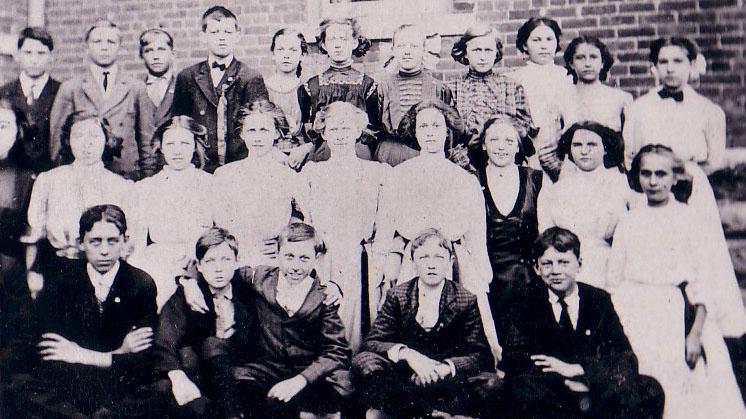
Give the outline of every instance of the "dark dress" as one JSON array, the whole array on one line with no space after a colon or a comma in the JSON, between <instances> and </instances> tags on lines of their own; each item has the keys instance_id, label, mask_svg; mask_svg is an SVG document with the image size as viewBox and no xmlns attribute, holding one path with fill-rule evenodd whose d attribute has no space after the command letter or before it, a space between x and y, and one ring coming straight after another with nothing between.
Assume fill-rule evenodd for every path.
<instances>
[{"instance_id":1,"label":"dark dress","mask_svg":"<svg viewBox=\"0 0 746 419\"><path fill-rule=\"evenodd\" d=\"M538 235L537 206L538 195L542 185L543 172L519 165L519 190L515 205L509 214L505 215L498 210L487 182L486 166L477 173L485 198L487 221L487 248L494 276L489 288L489 299L499 341L503 341L509 320L507 315L511 298L516 289L522 289L532 285L531 246Z\"/></svg>"},{"instance_id":2,"label":"dark dress","mask_svg":"<svg viewBox=\"0 0 746 419\"><path fill-rule=\"evenodd\" d=\"M324 107L333 102L340 101L347 102L368 113L369 127L375 132L379 132L381 123L379 99L377 92L377 82L370 77L349 66L342 68L330 67L322 73L311 78L298 88L298 99L301 111L301 122L304 135L315 144L314 150L308 158L312 161L324 161L329 159L330 152L325 142L312 129L317 113ZM376 138L363 135L362 144L357 143L356 150L358 157L368 160L373 160L372 155L376 147Z\"/></svg>"}]
</instances>

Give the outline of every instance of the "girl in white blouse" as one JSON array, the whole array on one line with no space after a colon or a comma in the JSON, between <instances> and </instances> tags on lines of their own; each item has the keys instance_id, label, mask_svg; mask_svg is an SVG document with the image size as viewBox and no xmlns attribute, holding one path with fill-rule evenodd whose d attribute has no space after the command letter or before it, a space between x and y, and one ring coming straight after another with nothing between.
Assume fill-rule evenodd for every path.
<instances>
[{"instance_id":1,"label":"girl in white blouse","mask_svg":"<svg viewBox=\"0 0 746 419\"><path fill-rule=\"evenodd\" d=\"M690 77L697 72L698 50L696 44L687 38L674 37L657 39L650 46L650 58L662 84L639 98L627 108L624 132L626 162L628 166L641 148L648 144L660 143L669 147L685 162L687 172L693 177L693 190L687 204L698 217L698 229L706 231L711 245L708 254L720 268L710 273L710 280L721 284L715 289L731 291L718 294L719 307L733 307L716 315L718 323L726 337L739 337L746 332L746 315L732 268L732 264L724 236L719 211L707 175L722 166L726 141L726 123L724 111L717 105L694 90L689 84Z\"/></svg>"},{"instance_id":2,"label":"girl in white blouse","mask_svg":"<svg viewBox=\"0 0 746 419\"><path fill-rule=\"evenodd\" d=\"M276 266L277 242L278 233L290 222L294 202L298 205L302 213L307 214L303 209L303 186L298 174L275 157L273 151L275 142L282 137L289 135L287 122L281 110L267 100L259 100L243 108L239 115L240 123L238 130L249 151L247 158L225 165L214 172L214 187L215 199L217 203L214 216L217 226L228 229L236 236L240 246L239 260L241 264L250 266L267 265Z\"/></svg>"},{"instance_id":3,"label":"girl in white blouse","mask_svg":"<svg viewBox=\"0 0 746 419\"><path fill-rule=\"evenodd\" d=\"M619 220L626 212L635 194L629 187L621 168L623 160L623 143L620 135L609 128L595 122L584 121L573 125L560 138L558 146L558 157L563 160L567 156L577 166L576 170L564 176L556 183L541 190L538 202L538 212L539 232L554 226L560 227L573 231L579 238L581 243L582 265L577 280L601 288L606 288L606 264L614 231Z\"/></svg>"},{"instance_id":4,"label":"girl in white blouse","mask_svg":"<svg viewBox=\"0 0 746 419\"><path fill-rule=\"evenodd\" d=\"M111 136L108 121L87 111L78 111L68 117L62 129L62 155L71 158L72 162L39 174L32 191L28 213L28 232L21 240L27 244L26 258L29 271L27 278L32 295L41 290L44 279L67 266L66 260L81 258L78 244L80 215L89 207L104 204L114 204L123 209L129 217L133 212L133 183L104 168L104 161L111 159L121 153L121 139Z\"/></svg>"},{"instance_id":5,"label":"girl in white blouse","mask_svg":"<svg viewBox=\"0 0 746 419\"><path fill-rule=\"evenodd\" d=\"M508 74L523 85L533 122L540 130L534 142L538 154L529 161L533 167L543 169L554 182L559 176L561 164L556 154L557 141L564 130L578 120L574 86L571 78L563 67L554 64L554 57L560 50L561 29L556 21L544 17L528 19L518 30L516 41L517 49L528 56L527 65Z\"/></svg>"},{"instance_id":6,"label":"girl in white blouse","mask_svg":"<svg viewBox=\"0 0 746 419\"><path fill-rule=\"evenodd\" d=\"M154 144L163 156L165 164L159 173L136 183L138 225L131 237L135 251L128 261L133 265L147 271L153 278L158 289L157 302L159 310L176 289L175 277L194 256L194 244L203 233L213 225L213 208L221 205L211 198L210 186L213 176L201 169L206 129L189 116L175 116L158 128L154 136Z\"/></svg>"},{"instance_id":7,"label":"girl in white blouse","mask_svg":"<svg viewBox=\"0 0 746 419\"><path fill-rule=\"evenodd\" d=\"M361 159L356 156L355 145L368 125L367 113L347 102L332 102L317 115L314 130L322 135L329 147L332 156L325 162L308 162L300 174L309 191L308 208L312 224L322 236L328 249L319 267L321 276L341 286L343 297L338 311L346 329L345 335L354 353L358 350L365 330L375 316L379 299L377 283L370 286L369 278L375 278L380 264L369 245L372 241L381 187L390 166L381 163ZM363 256L367 261L367 272L363 272ZM370 296L364 302L363 295Z\"/></svg>"},{"instance_id":8,"label":"girl in white blouse","mask_svg":"<svg viewBox=\"0 0 746 419\"><path fill-rule=\"evenodd\" d=\"M647 204L634 208L618 223L608 264L608 279L615 308L639 362L640 373L651 376L658 380L665 393L664 418L746 418L746 411L733 372L730 357L717 321L718 312L728 308L719 306L717 298L721 284L710 279L719 262L711 257L711 241L699 226L701 222L698 215L686 203L692 184L686 185L684 165L666 145L649 144L643 147L632 162L629 174L631 186L646 195ZM739 292L734 283L731 291Z\"/></svg>"},{"instance_id":9,"label":"girl in white blouse","mask_svg":"<svg viewBox=\"0 0 746 419\"><path fill-rule=\"evenodd\" d=\"M578 119L582 121L594 121L620 132L624 118L624 108L633 102L633 97L630 93L601 83L607 79L610 70L614 63L614 59L605 44L597 38L584 35L572 40L564 52L565 67L572 76L574 81L577 98Z\"/></svg>"},{"instance_id":10,"label":"girl in white blouse","mask_svg":"<svg viewBox=\"0 0 746 419\"><path fill-rule=\"evenodd\" d=\"M461 167L446 158L446 150L450 150L453 136L463 130L463 124L455 109L441 102L423 102L411 108L402 121L405 130L415 137L421 149L421 155L404 162L392 169L383 187L379 209L376 238L376 246L380 252L387 254L382 285L385 290L393 284L409 281L414 277L412 262L407 256L409 244L419 233L429 228L436 228L454 243L457 262L456 279L466 288L477 296L486 333L496 354L497 340L487 298L487 291L492 278L492 271L486 247L486 219L484 198L477 178Z\"/></svg>"}]
</instances>

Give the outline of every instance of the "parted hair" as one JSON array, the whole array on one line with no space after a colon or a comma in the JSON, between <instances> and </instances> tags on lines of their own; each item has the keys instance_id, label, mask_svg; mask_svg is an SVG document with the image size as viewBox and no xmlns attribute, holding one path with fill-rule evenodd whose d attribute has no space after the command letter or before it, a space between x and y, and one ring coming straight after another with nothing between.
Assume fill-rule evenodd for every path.
<instances>
[{"instance_id":1,"label":"parted hair","mask_svg":"<svg viewBox=\"0 0 746 419\"><path fill-rule=\"evenodd\" d=\"M235 132L240 138L245 121L248 116L255 114L265 114L270 115L273 119L274 125L276 130L281 137L286 137L292 134L290 132L289 124L281 108L268 100L264 99L260 99L241 107L238 114L238 123L235 128Z\"/></svg>"},{"instance_id":2,"label":"parted hair","mask_svg":"<svg viewBox=\"0 0 746 419\"><path fill-rule=\"evenodd\" d=\"M208 9L203 13L201 21L202 25L202 32L206 31L207 27L207 20L209 19L219 21L223 19L233 19L235 22L235 26L237 30L240 29L238 24L238 20L235 14L224 6L216 5Z\"/></svg>"},{"instance_id":3,"label":"parted hair","mask_svg":"<svg viewBox=\"0 0 746 419\"><path fill-rule=\"evenodd\" d=\"M219 246L224 243L226 243L236 257L238 254L238 243L234 236L226 229L218 227L212 227L203 233L196 242L195 249L195 255L198 262L202 260L207 252L212 248Z\"/></svg>"},{"instance_id":4,"label":"parted hair","mask_svg":"<svg viewBox=\"0 0 746 419\"><path fill-rule=\"evenodd\" d=\"M538 260L549 248L553 248L562 253L569 251L573 252L577 258L580 258L580 250L581 244L577 235L571 231L560 227L555 226L547 229L539 235L532 245L532 255L533 263L536 264Z\"/></svg>"},{"instance_id":5,"label":"parted hair","mask_svg":"<svg viewBox=\"0 0 746 419\"><path fill-rule=\"evenodd\" d=\"M313 125L314 132L322 135L326 127L326 122L329 117L335 115L348 119L356 128L360 130L363 135L374 136L374 132L368 128L369 122L368 115L361 109L347 102L337 101L329 104L322 108L316 115Z\"/></svg>"},{"instance_id":6,"label":"parted hair","mask_svg":"<svg viewBox=\"0 0 746 419\"><path fill-rule=\"evenodd\" d=\"M120 43L122 37L120 28L113 22L106 19L102 19L97 21L87 29L83 40L87 43L93 30L100 28L111 28L116 29Z\"/></svg>"},{"instance_id":7,"label":"parted hair","mask_svg":"<svg viewBox=\"0 0 746 419\"><path fill-rule=\"evenodd\" d=\"M438 245L447 251L450 256L454 257L454 250L451 241L446 238L441 231L435 228L428 228L419 233L416 238L412 241L410 258L414 259L415 251L431 238L438 240Z\"/></svg>"},{"instance_id":8,"label":"parted hair","mask_svg":"<svg viewBox=\"0 0 746 419\"><path fill-rule=\"evenodd\" d=\"M91 207L85 210L81 216L79 222L79 234L80 240L83 240L85 234L91 231L95 223L102 221L108 222L114 224L122 236L127 232L127 223L124 211L119 207L112 204L104 204Z\"/></svg>"},{"instance_id":9,"label":"parted hair","mask_svg":"<svg viewBox=\"0 0 746 419\"><path fill-rule=\"evenodd\" d=\"M31 129L25 114L21 109L13 105L13 103L7 99L0 99L0 110L9 110L14 114L17 131L15 140L13 146L9 149L8 160L21 167L28 167L30 161L26 150L32 147L33 136L31 134Z\"/></svg>"},{"instance_id":10,"label":"parted hair","mask_svg":"<svg viewBox=\"0 0 746 419\"><path fill-rule=\"evenodd\" d=\"M35 27L26 27L20 32L17 44L18 49L21 49L23 45L27 39L31 39L36 40L47 47L51 52L54 48L54 44L53 39L51 35L45 28L39 27L33 26Z\"/></svg>"},{"instance_id":11,"label":"parted hair","mask_svg":"<svg viewBox=\"0 0 746 419\"><path fill-rule=\"evenodd\" d=\"M72 113L67 117L61 129L61 149L60 154L63 163L71 163L74 159L70 144L70 139L72 128L77 123L89 120L94 120L104 133L105 143L104 150L102 156L102 161L106 162L112 160L116 157L120 157L123 143L122 139L112 133L110 125L107 119L89 110L80 110Z\"/></svg>"},{"instance_id":12,"label":"parted hair","mask_svg":"<svg viewBox=\"0 0 746 419\"><path fill-rule=\"evenodd\" d=\"M507 115L500 115L489 119L485 124L481 134L477 137L472 139L469 144L470 148L475 149L480 149L485 143L488 130L494 125L499 124L505 124L510 126L515 130L519 137L518 146L519 150L515 156L515 163L518 165L525 163L528 157L533 156L536 151L532 141L528 135L526 128L515 119Z\"/></svg>"},{"instance_id":13,"label":"parted hair","mask_svg":"<svg viewBox=\"0 0 746 419\"><path fill-rule=\"evenodd\" d=\"M572 142L575 134L578 130L586 130L594 133L601 138L604 151L603 163L605 168L618 167L620 172L624 172L623 161L624 163L624 142L620 133L595 121L581 121L575 123L563 133L558 142L557 151L557 155L560 160L564 160L567 156L573 163L574 161L571 151Z\"/></svg>"},{"instance_id":14,"label":"parted hair","mask_svg":"<svg viewBox=\"0 0 746 419\"><path fill-rule=\"evenodd\" d=\"M359 24L355 18L332 18L322 20L319 26L320 31L317 40L319 49L321 53L326 54L328 52L324 49L323 44L326 39L326 30L332 25L336 24L350 26L352 33L352 37L357 40L357 45L352 52L353 56L358 57L362 57L369 51L372 46L372 42L367 38L361 34Z\"/></svg>"},{"instance_id":15,"label":"parted hair","mask_svg":"<svg viewBox=\"0 0 746 419\"><path fill-rule=\"evenodd\" d=\"M163 158L162 153L162 142L165 132L171 129L182 128L190 132L194 137L196 154L193 157L192 162L196 167L201 168L204 166L205 158L205 150L210 147L206 140L207 132L205 127L189 116L182 115L172 117L159 126L154 133L153 138L153 143L156 153L160 155L159 160ZM164 164L162 160L159 164Z\"/></svg>"},{"instance_id":16,"label":"parted hair","mask_svg":"<svg viewBox=\"0 0 746 419\"><path fill-rule=\"evenodd\" d=\"M300 46L301 54L306 56L308 53L308 45L303 34L299 31L288 28L281 28L275 32L272 38L270 45L270 51L274 52L276 46L276 42L277 38L284 35L297 37ZM302 73L302 65L299 61L296 71L296 76L300 77Z\"/></svg>"},{"instance_id":17,"label":"parted hair","mask_svg":"<svg viewBox=\"0 0 746 419\"><path fill-rule=\"evenodd\" d=\"M301 222L293 222L282 229L278 236L278 249L281 249L284 244L289 242L290 243L301 242L311 240L314 242L314 249L316 254L318 255L326 253L326 247L318 232L311 225Z\"/></svg>"},{"instance_id":18,"label":"parted hair","mask_svg":"<svg viewBox=\"0 0 746 419\"><path fill-rule=\"evenodd\" d=\"M490 36L494 39L496 50L496 56L494 62L496 65L503 57L503 46L495 29L484 23L479 23L469 27L461 37L454 44L451 51L452 58L457 62L468 66L469 62L466 53L468 42L475 38L485 36Z\"/></svg>"},{"instance_id":19,"label":"parted hair","mask_svg":"<svg viewBox=\"0 0 746 419\"><path fill-rule=\"evenodd\" d=\"M144 48L154 41L159 37L165 37L167 45L173 50L174 46L174 42L172 36L166 31L162 29L158 28L151 28L142 32L139 38L139 55L142 59Z\"/></svg>"},{"instance_id":20,"label":"parted hair","mask_svg":"<svg viewBox=\"0 0 746 419\"><path fill-rule=\"evenodd\" d=\"M670 157L673 174L675 179L673 184L671 190L676 200L683 203L687 202L692 192L693 185L691 176L686 171L685 166L682 159L676 155L670 147L660 144L647 144L641 148L635 156L631 164L627 175L629 184L632 189L640 193L644 192L640 182L640 173L642 161L645 155L652 154L664 155Z\"/></svg>"},{"instance_id":21,"label":"parted hair","mask_svg":"<svg viewBox=\"0 0 746 419\"><path fill-rule=\"evenodd\" d=\"M653 64L657 64L660 51L664 46L678 46L684 50L690 62L696 59L696 58L699 53L699 49L695 42L685 37L673 36L675 37L660 38L654 41L650 45L649 59Z\"/></svg>"},{"instance_id":22,"label":"parted hair","mask_svg":"<svg viewBox=\"0 0 746 419\"><path fill-rule=\"evenodd\" d=\"M562 33L560 26L556 21L550 18L543 17L535 18L537 17L532 17L525 22L518 30L516 40L516 46L518 50L524 53L528 53L526 46L527 43L533 30L542 25L549 27L554 32L557 42L556 52L561 51L560 41Z\"/></svg>"},{"instance_id":23,"label":"parted hair","mask_svg":"<svg viewBox=\"0 0 746 419\"><path fill-rule=\"evenodd\" d=\"M599 74L599 81L606 81L609 72L615 61L608 48L601 40L595 37L584 35L580 36L575 38L569 43L563 56L565 63L565 67L570 75L572 75L574 82L578 83L578 76L573 67L572 68L574 56L579 46L583 44L593 45L599 50L602 61L602 67Z\"/></svg>"}]
</instances>

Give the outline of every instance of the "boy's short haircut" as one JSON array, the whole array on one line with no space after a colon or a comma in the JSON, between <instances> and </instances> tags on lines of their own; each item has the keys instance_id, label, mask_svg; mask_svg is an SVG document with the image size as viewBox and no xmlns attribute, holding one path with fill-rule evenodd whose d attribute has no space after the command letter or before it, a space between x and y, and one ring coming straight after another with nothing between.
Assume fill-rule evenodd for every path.
<instances>
[{"instance_id":1,"label":"boy's short haircut","mask_svg":"<svg viewBox=\"0 0 746 419\"><path fill-rule=\"evenodd\" d=\"M396 28L393 33L392 38L392 46L396 46L396 38L398 34L402 32L407 30L411 30L417 32L422 37L423 41L422 45L424 49L424 47L427 37L424 32L418 25L412 24L406 23L408 24L403 24Z\"/></svg>"},{"instance_id":2,"label":"boy's short haircut","mask_svg":"<svg viewBox=\"0 0 746 419\"><path fill-rule=\"evenodd\" d=\"M314 249L317 255L326 253L326 248L325 244L316 231L311 225L300 222L296 222L288 225L281 231L278 237L278 249L281 249L284 243L288 243L301 242L309 240L314 240Z\"/></svg>"},{"instance_id":3,"label":"boy's short haircut","mask_svg":"<svg viewBox=\"0 0 746 419\"><path fill-rule=\"evenodd\" d=\"M438 229L434 228L428 228L420 233L412 242L411 247L411 256L413 260L415 251L431 238L434 238L438 240L438 245L444 249L448 252L450 256L454 256L454 250L451 241L446 238Z\"/></svg>"},{"instance_id":4,"label":"boy's short haircut","mask_svg":"<svg viewBox=\"0 0 746 419\"><path fill-rule=\"evenodd\" d=\"M108 222L114 224L122 235L126 234L127 226L126 217L124 211L118 206L111 204L92 206L84 211L80 218L79 225L79 235L81 242L86 234L91 231L95 223L102 221Z\"/></svg>"},{"instance_id":5,"label":"boy's short haircut","mask_svg":"<svg viewBox=\"0 0 746 419\"><path fill-rule=\"evenodd\" d=\"M139 55L142 59L144 47L145 48L151 43L155 41L158 37L163 36L166 38L167 45L173 50L174 46L174 42L172 36L166 31L162 29L158 28L152 28L146 30L142 32L139 38Z\"/></svg>"},{"instance_id":6,"label":"boy's short haircut","mask_svg":"<svg viewBox=\"0 0 746 419\"><path fill-rule=\"evenodd\" d=\"M202 32L206 31L208 19L219 21L225 19L233 19L237 30L239 28L238 24L238 20L235 14L225 7L216 5L206 10L202 16Z\"/></svg>"},{"instance_id":7,"label":"boy's short haircut","mask_svg":"<svg viewBox=\"0 0 746 419\"><path fill-rule=\"evenodd\" d=\"M562 253L572 251L579 260L580 256L580 241L576 234L569 230L557 226L549 228L539 235L532 247L532 254L534 263L537 263L539 258L545 253L548 248L553 248Z\"/></svg>"},{"instance_id":8,"label":"boy's short haircut","mask_svg":"<svg viewBox=\"0 0 746 419\"><path fill-rule=\"evenodd\" d=\"M197 241L195 248L195 254L197 261L201 261L209 250L222 244L226 243L233 252L236 257L238 254L238 243L234 236L226 229L218 227L212 227L203 234Z\"/></svg>"},{"instance_id":9,"label":"boy's short haircut","mask_svg":"<svg viewBox=\"0 0 746 419\"><path fill-rule=\"evenodd\" d=\"M118 26L114 23L105 19L101 19L103 20L99 20L89 27L85 34L84 41L88 42L91 33L94 29L103 28L112 28L116 29L120 43L121 41L121 31Z\"/></svg>"},{"instance_id":10,"label":"boy's short haircut","mask_svg":"<svg viewBox=\"0 0 746 419\"><path fill-rule=\"evenodd\" d=\"M50 33L45 29L41 27L27 27L20 32L18 41L17 46L20 51L24 43L28 39L33 39L38 41L47 47L52 52L54 47L53 39Z\"/></svg>"}]
</instances>

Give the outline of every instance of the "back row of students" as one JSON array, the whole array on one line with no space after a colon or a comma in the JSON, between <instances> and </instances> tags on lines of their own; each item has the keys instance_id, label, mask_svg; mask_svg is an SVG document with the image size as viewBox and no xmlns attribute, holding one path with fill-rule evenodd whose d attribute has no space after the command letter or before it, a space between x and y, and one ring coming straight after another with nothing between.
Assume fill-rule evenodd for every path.
<instances>
[{"instance_id":1,"label":"back row of students","mask_svg":"<svg viewBox=\"0 0 746 419\"><path fill-rule=\"evenodd\" d=\"M251 266L277 265L277 236L293 216L303 216L324 238L330 250L317 269L320 278L339 284L344 294L339 312L347 339L356 353L387 289L414 277L411 249L419 232L435 226L452 245L457 264L450 276L474 294L493 354L499 358L499 342L509 341L513 297L533 287L530 245L542 229L555 225L578 232L584 247L580 280L609 289L621 279L645 284L654 279L673 285L707 276L707 316L729 339L743 336L746 321L705 170L718 166L724 146L723 112L687 86L697 53L694 44L680 37L653 42L650 55L663 85L627 107L624 138L588 115L576 125L571 113L596 111L600 108L558 104L572 95L562 93L545 101L542 87L531 105L530 84L555 68L551 60L558 47L559 27L548 19L532 19L519 31L519 44L543 68L529 66L523 83L490 72L501 51L493 30L472 27L454 48L454 57L470 66L470 72L456 84L455 95L425 72L420 72L422 35L413 27L400 28L393 40L400 72L379 84L351 68L351 54L366 49L350 19L322 26L321 47L337 65L278 97L272 85L287 86L280 75L268 79L269 93L282 109L263 99L261 78L234 60L228 47L237 40L236 17L220 7L206 11L203 26L216 60L191 67L177 76L173 90L160 76L150 74L143 101L128 93L118 98L141 110L174 95L173 113L181 106L189 116L167 117L153 136L123 138L117 130L136 125L93 110L77 109L60 122L59 157L70 163L40 174L31 190L32 173L18 166L33 160L16 156L38 156L40 130L25 133L23 106L4 103L0 112L7 154L8 223L7 264L3 263L3 285L26 282L33 295L80 255L78 218L85 209L102 203L119 204L130 217L133 250L128 261L150 273L157 285L159 308L176 291L174 276L193 255L193 242L213 224L232 230L241 244L240 263ZM686 223L693 220L704 227L686 240L708 256L691 258L671 243L660 243L631 259L629 248L610 258L609 244L623 215L642 198L632 195L616 166L639 170L633 163L643 149L667 156L660 170L644 170L646 176L663 172L681 177L687 172L693 177L690 203L665 215ZM663 384L672 412L694 399L686 396L703 377L680 368L685 361L655 371L656 358L680 360L684 353L696 360L696 344L681 340L644 325L630 339L643 367ZM603 94L617 95L615 112L603 107L609 125L621 120L626 98L598 82L611 66L611 56L598 40L574 41L568 49L581 98L596 100ZM138 82L121 77L112 69L70 88L56 111L98 96L111 101L109 87ZM145 155L157 149L163 157L161 172L137 183L134 194L132 184L103 167L116 170L116 151L136 143L133 156L139 155L141 173L129 172L130 178L145 175L155 160ZM120 34L110 23L98 23L87 33L90 60L111 63ZM295 73L304 43L297 33L276 35L271 47L286 75ZM156 68L172 50L172 39L160 29L143 33L142 56ZM652 276L645 267L654 249L667 261L704 262L681 278L664 269ZM654 244L649 225L613 242L638 250L635 239ZM625 306L635 308L622 318L629 335L642 311L631 297ZM519 164L534 155L555 186L543 181L542 172ZM19 49L43 46L45 41L22 36ZM661 300L641 307L658 311L671 296L661 295ZM671 345L648 345L644 332ZM652 236L667 240L681 237L675 230ZM367 160L373 156L396 165L395 169ZM642 225L654 223L652 214L640 216ZM668 312L683 321L683 313L674 306ZM657 183L649 191L669 196ZM20 90L33 92L24 103L34 105L34 88ZM669 115L677 117L677 125L666 128ZM275 149L275 143L291 150L287 156ZM685 323L661 322L660 330ZM643 181L629 184L646 193ZM9 323L22 315L10 309ZM196 167L217 168L212 176ZM560 165L566 156L576 165ZM286 166L303 168L300 176Z\"/></svg>"}]
</instances>

